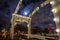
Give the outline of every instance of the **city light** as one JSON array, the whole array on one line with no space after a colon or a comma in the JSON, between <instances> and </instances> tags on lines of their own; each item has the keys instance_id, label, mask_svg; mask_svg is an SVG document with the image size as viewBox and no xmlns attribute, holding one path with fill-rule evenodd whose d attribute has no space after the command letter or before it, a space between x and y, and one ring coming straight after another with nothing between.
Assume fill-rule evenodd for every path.
<instances>
[{"instance_id":1,"label":"city light","mask_svg":"<svg viewBox=\"0 0 60 40\"><path fill-rule=\"evenodd\" d=\"M60 30L58 29L56 29L56 32L59 32Z\"/></svg>"}]
</instances>

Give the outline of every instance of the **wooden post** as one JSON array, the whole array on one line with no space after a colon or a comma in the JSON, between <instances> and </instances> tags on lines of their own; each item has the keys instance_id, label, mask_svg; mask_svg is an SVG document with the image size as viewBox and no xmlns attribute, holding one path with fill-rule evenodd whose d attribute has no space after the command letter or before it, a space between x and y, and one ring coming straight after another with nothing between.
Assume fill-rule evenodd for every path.
<instances>
[{"instance_id":1,"label":"wooden post","mask_svg":"<svg viewBox=\"0 0 60 40\"><path fill-rule=\"evenodd\" d=\"M22 2L22 0L20 0L15 10L15 11L12 16L12 22L10 32L11 32L10 37L11 35L11 39L14 39L14 29L16 18L14 14L17 14L19 10L20 6Z\"/></svg>"}]
</instances>

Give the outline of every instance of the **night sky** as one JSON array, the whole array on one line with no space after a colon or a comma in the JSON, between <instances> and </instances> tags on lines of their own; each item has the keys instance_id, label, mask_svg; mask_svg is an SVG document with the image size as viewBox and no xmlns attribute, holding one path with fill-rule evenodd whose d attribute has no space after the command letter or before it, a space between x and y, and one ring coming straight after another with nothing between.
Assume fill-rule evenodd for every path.
<instances>
[{"instance_id":1,"label":"night sky","mask_svg":"<svg viewBox=\"0 0 60 40\"><path fill-rule=\"evenodd\" d=\"M53 20L54 17L52 11L51 13L52 6L49 4L45 5L47 6L41 7L40 7L39 11L35 13L32 17L32 26L36 26L44 28L47 27L51 27L51 26L55 27L56 26L54 21ZM14 13L14 11L19 1L20 0L0 0L0 25L2 24L7 28L10 26L7 26L11 24L12 13ZM40 6L41 3L47 0L23 0L23 2L20 9L19 9L18 13L19 15L28 16L32 11L32 10L38 6ZM24 14L27 13L26 15ZM50 26L50 24L51 24L51 25Z\"/></svg>"}]
</instances>

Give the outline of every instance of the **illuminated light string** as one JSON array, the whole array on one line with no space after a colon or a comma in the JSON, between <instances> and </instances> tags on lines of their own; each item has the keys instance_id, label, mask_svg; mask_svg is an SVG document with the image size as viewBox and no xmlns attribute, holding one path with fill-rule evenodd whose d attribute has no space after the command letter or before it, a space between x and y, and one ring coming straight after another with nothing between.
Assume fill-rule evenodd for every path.
<instances>
[{"instance_id":1,"label":"illuminated light string","mask_svg":"<svg viewBox=\"0 0 60 40\"><path fill-rule=\"evenodd\" d=\"M56 17L52 19L54 20L52 21L58 22L59 22L59 21L58 17ZM57 12L56 9L55 9L50 10L54 13L56 13ZM54 15L55 15L56 14L54 14Z\"/></svg>"},{"instance_id":2,"label":"illuminated light string","mask_svg":"<svg viewBox=\"0 0 60 40\"><path fill-rule=\"evenodd\" d=\"M53 8L52 9L51 11L54 13L54 16L56 12L57 14L58 9L55 7L53 7L54 6L56 2L54 1L56 0L52 0L50 3L52 6ZM58 22L59 22L59 18L57 17L56 16L53 20L53 21Z\"/></svg>"},{"instance_id":3,"label":"illuminated light string","mask_svg":"<svg viewBox=\"0 0 60 40\"><path fill-rule=\"evenodd\" d=\"M57 11L57 10L58 9L53 7L55 4L56 3L55 0L51 0L53 1L50 1L50 5L51 4L53 8L52 9L51 11L54 13L58 12Z\"/></svg>"},{"instance_id":4,"label":"illuminated light string","mask_svg":"<svg viewBox=\"0 0 60 40\"><path fill-rule=\"evenodd\" d=\"M54 16L56 12L57 14L58 9L55 7L54 6L56 2L55 0L54 0L49 3L52 5L53 9L51 10L54 14ZM59 18L57 17L56 17L52 20L58 23L59 22ZM60 32L60 30L58 29L54 30L57 32Z\"/></svg>"}]
</instances>

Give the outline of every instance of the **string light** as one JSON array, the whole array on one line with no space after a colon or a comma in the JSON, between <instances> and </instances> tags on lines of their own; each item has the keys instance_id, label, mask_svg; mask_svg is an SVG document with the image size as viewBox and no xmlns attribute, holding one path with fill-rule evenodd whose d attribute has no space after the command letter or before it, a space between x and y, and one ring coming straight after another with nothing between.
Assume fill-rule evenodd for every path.
<instances>
[{"instance_id":1,"label":"string light","mask_svg":"<svg viewBox=\"0 0 60 40\"><path fill-rule=\"evenodd\" d=\"M59 18L54 18L53 21L58 22L59 22Z\"/></svg>"},{"instance_id":2,"label":"string light","mask_svg":"<svg viewBox=\"0 0 60 40\"><path fill-rule=\"evenodd\" d=\"M51 11L54 13L57 13L57 8L53 8Z\"/></svg>"},{"instance_id":3,"label":"string light","mask_svg":"<svg viewBox=\"0 0 60 40\"><path fill-rule=\"evenodd\" d=\"M49 3L53 6L54 4L55 6L55 1L54 0Z\"/></svg>"},{"instance_id":4,"label":"string light","mask_svg":"<svg viewBox=\"0 0 60 40\"><path fill-rule=\"evenodd\" d=\"M56 29L56 32L59 32L60 30L58 29Z\"/></svg>"}]
</instances>

